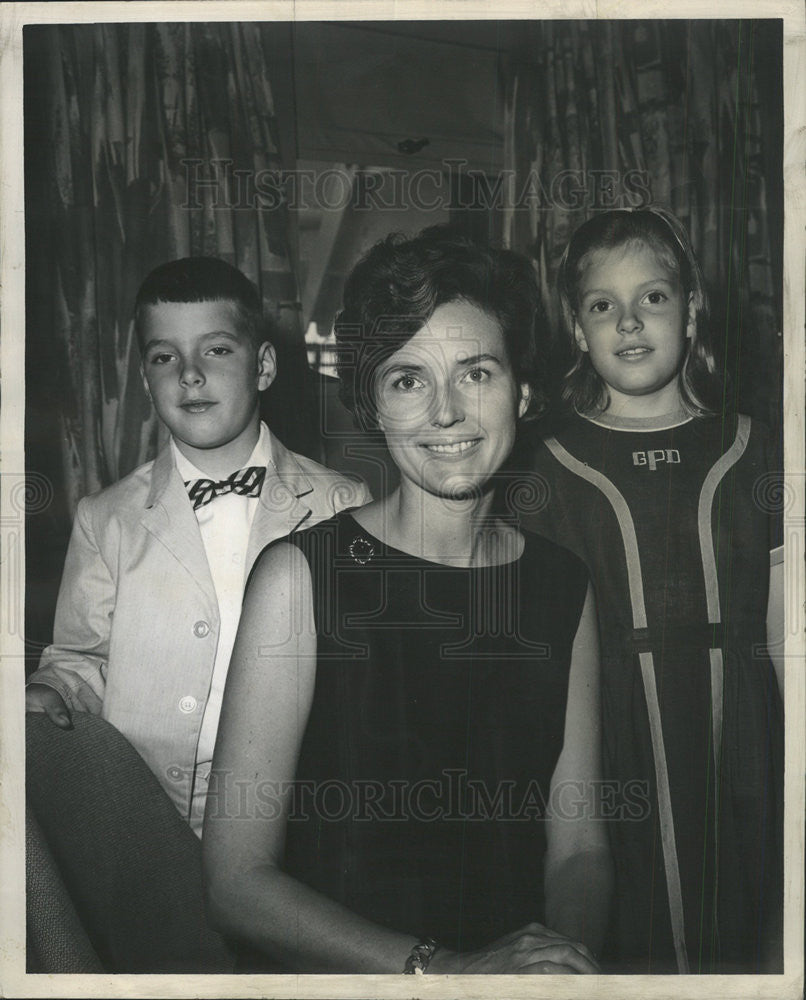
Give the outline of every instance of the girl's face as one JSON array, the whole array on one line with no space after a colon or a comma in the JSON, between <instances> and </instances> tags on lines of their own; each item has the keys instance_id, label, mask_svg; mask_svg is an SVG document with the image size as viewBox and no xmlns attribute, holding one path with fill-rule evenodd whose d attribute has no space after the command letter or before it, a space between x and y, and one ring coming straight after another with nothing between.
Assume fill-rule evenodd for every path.
<instances>
[{"instance_id":1,"label":"girl's face","mask_svg":"<svg viewBox=\"0 0 806 1000\"><path fill-rule=\"evenodd\" d=\"M513 446L517 419L525 413L529 400L529 386L516 384L499 321L473 304L459 300L439 305L426 325L383 363L375 373L374 390L378 423L403 482L417 486L432 494L453 498L466 497L481 489L502 464Z\"/></svg>"},{"instance_id":2,"label":"girl's face","mask_svg":"<svg viewBox=\"0 0 806 1000\"><path fill-rule=\"evenodd\" d=\"M609 410L627 416L655 416L670 412L680 404L677 376L695 326L695 310L693 301L680 286L678 278L648 244L633 242L620 247L593 250L581 275L578 288L578 306L575 318L575 339L580 350L588 353L593 367L609 388L611 400Z\"/></svg>"}]
</instances>

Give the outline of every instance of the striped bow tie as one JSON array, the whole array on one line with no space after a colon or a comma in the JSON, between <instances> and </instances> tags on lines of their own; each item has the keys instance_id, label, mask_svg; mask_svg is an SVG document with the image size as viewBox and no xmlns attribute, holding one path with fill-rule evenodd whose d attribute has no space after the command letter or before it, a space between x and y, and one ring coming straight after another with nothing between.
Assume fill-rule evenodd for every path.
<instances>
[{"instance_id":1,"label":"striped bow tie","mask_svg":"<svg viewBox=\"0 0 806 1000\"><path fill-rule=\"evenodd\" d=\"M225 479L217 481L205 478L184 482L195 511L218 497L230 492L247 497L255 497L259 496L265 476L266 468L258 466L238 470Z\"/></svg>"}]
</instances>

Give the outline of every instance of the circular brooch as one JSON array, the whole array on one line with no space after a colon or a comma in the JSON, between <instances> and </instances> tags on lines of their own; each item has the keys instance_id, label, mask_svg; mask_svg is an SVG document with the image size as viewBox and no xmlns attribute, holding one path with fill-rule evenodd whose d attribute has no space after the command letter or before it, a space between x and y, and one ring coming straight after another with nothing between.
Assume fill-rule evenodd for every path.
<instances>
[{"instance_id":1,"label":"circular brooch","mask_svg":"<svg viewBox=\"0 0 806 1000\"><path fill-rule=\"evenodd\" d=\"M362 536L356 536L350 544L348 550L353 560L362 565L368 563L375 553L374 548L370 541Z\"/></svg>"}]
</instances>

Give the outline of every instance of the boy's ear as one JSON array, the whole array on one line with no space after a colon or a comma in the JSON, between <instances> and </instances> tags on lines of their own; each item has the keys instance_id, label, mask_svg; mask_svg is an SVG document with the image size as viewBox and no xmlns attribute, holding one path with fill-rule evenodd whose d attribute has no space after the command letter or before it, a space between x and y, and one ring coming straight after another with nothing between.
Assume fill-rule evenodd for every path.
<instances>
[{"instance_id":1,"label":"boy's ear","mask_svg":"<svg viewBox=\"0 0 806 1000\"><path fill-rule=\"evenodd\" d=\"M585 337L584 333L577 319L574 317L574 339L579 349L584 352L588 352L589 349Z\"/></svg>"},{"instance_id":2,"label":"boy's ear","mask_svg":"<svg viewBox=\"0 0 806 1000\"><path fill-rule=\"evenodd\" d=\"M275 379L277 371L276 354L274 347L270 342L266 341L259 347L257 355L258 365L258 391L263 391L267 389Z\"/></svg>"},{"instance_id":3,"label":"boy's ear","mask_svg":"<svg viewBox=\"0 0 806 1000\"><path fill-rule=\"evenodd\" d=\"M520 398L518 406L518 418L522 418L527 411L531 401L532 395L532 390L528 383L521 383L520 388Z\"/></svg>"},{"instance_id":4,"label":"boy's ear","mask_svg":"<svg viewBox=\"0 0 806 1000\"><path fill-rule=\"evenodd\" d=\"M696 330L696 323L697 303L696 303L693 291L689 296L688 301L688 313L686 327L686 339L692 339Z\"/></svg>"}]
</instances>

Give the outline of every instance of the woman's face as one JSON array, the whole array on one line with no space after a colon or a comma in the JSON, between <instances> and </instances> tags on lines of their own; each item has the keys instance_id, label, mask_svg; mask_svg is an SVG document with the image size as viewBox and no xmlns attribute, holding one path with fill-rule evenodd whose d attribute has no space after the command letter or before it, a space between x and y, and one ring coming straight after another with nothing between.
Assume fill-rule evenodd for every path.
<instances>
[{"instance_id":1,"label":"woman's face","mask_svg":"<svg viewBox=\"0 0 806 1000\"><path fill-rule=\"evenodd\" d=\"M508 456L514 442L517 419L524 414L529 402L529 386L516 384L501 327L496 319L470 302L459 300L439 305L426 325L380 366L375 374L374 388L378 422L402 479L435 495L458 499L479 492Z\"/></svg>"}]
</instances>

